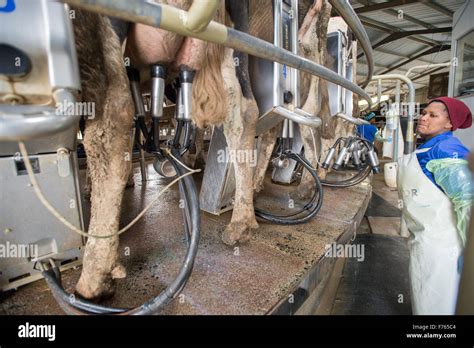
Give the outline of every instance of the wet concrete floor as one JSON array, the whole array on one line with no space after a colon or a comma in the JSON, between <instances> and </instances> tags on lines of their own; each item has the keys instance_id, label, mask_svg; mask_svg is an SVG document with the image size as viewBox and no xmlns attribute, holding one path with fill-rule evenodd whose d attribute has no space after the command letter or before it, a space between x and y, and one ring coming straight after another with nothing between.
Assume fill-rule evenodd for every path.
<instances>
[{"instance_id":1,"label":"wet concrete floor","mask_svg":"<svg viewBox=\"0 0 474 348\"><path fill-rule=\"evenodd\" d=\"M259 220L260 226L249 243L230 248L221 242L220 235L230 220L232 211L216 216L202 212L201 238L198 253L190 279L179 297L163 310L162 314L265 314L270 312L277 304L297 287L324 255L325 247L360 222L354 220L371 194L371 185L368 179L353 188L340 189L324 188L324 205L314 220L302 225L290 226L274 225ZM174 186L128 231L122 235L120 243L120 258L127 270L127 278L117 280L116 296L102 304L124 307L136 306L159 294L176 275L184 257L186 245L184 237L178 187ZM64 314L53 298L44 280L40 280L13 291L0 294L0 314ZM170 180L159 176L149 164L147 183L142 182L138 166L134 167L135 186L126 190L124 199L121 226L125 225L141 211ZM298 202L297 198L292 195L296 187L276 185L267 180L265 191L256 198L258 206L279 213L288 211L288 203L291 198ZM63 285L69 293L73 291L81 271L80 267L63 272ZM202 175L198 173L195 177L199 189Z\"/></svg>"}]
</instances>

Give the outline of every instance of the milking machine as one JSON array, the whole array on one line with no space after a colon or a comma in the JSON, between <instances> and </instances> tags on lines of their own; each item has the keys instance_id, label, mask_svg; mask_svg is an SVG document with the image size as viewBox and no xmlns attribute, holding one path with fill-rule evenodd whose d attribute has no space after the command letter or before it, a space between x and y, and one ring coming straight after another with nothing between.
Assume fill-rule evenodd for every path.
<instances>
[{"instance_id":1,"label":"milking machine","mask_svg":"<svg viewBox=\"0 0 474 348\"><path fill-rule=\"evenodd\" d=\"M0 257L0 291L14 289L41 278L41 272L35 267L36 263L51 258L55 259L59 268L63 270L80 265L84 238L68 229L41 206L31 187L26 168L26 160L19 152L18 141L24 142L35 176L41 184L44 193L70 223L81 230L85 227L79 181L78 161L76 152L79 117L94 118L93 108L78 100L80 84L72 25L65 5L57 2L45 0L32 1L16 0L15 5L8 10L0 11L0 194L2 201L0 205L0 245L17 252Z\"/></svg>"},{"instance_id":2,"label":"milking machine","mask_svg":"<svg viewBox=\"0 0 474 348\"><path fill-rule=\"evenodd\" d=\"M273 98L273 105L269 105L264 84L254 82L253 87L259 109L264 110L276 106L283 106L282 110L286 110L281 129L281 134L277 141L276 150L271 161L273 166L272 181L281 184L291 184L296 178L297 168L302 168L309 172L314 181L314 192L312 198L299 210L290 214L282 215L266 212L259 208L255 207L255 215L260 218L273 223L288 225L304 223L316 216L322 206L323 198L323 192L320 180L315 170L302 153L302 143L299 130L299 125L305 117L314 121L310 126L319 126L321 122L318 118L304 112L301 108L299 71L277 63L273 63L274 78L273 83L274 91ZM298 1L274 1L274 43L294 53L298 53ZM261 73L267 63L257 60L253 60L251 66L256 74ZM275 113L270 110L270 114Z\"/></svg>"},{"instance_id":3,"label":"milking machine","mask_svg":"<svg viewBox=\"0 0 474 348\"><path fill-rule=\"evenodd\" d=\"M365 180L372 170L376 174L381 172L379 161L376 153L373 144L363 138L356 136L338 138L333 146L329 150L321 166L324 169L328 169L333 161L332 169L339 172L346 170L356 170L357 174L351 178L337 181L323 180L321 185L333 187L347 187L356 185Z\"/></svg>"},{"instance_id":4,"label":"milking machine","mask_svg":"<svg viewBox=\"0 0 474 348\"><path fill-rule=\"evenodd\" d=\"M151 128L147 127L145 120L145 110L140 89L140 81L138 71L132 68L128 69L131 90L135 105L137 131L141 133L144 139L144 143L139 143L140 147L147 152L152 153L155 157L153 165L156 171L166 177L183 176L191 170L182 163L182 155L188 150L192 143L192 130L191 117L193 71L182 70L179 75L179 88L177 92L175 115L176 125L173 139L164 142L160 142L160 121L163 116L166 76L166 70L164 66L154 64L151 68L151 88L150 97L151 101L150 112L152 120ZM200 214L198 193L193 179L189 176L184 176L179 182L180 196L184 203L183 213L184 227L187 250L184 262L177 276L163 292L158 296L140 306L130 309L101 306L79 298L75 298L71 302L71 295L62 288L60 274L55 263L52 261L48 264L41 264L43 275L56 299L64 311L69 314L106 314L135 315L152 314L158 311L181 292L190 276L197 252L200 233Z\"/></svg>"},{"instance_id":5,"label":"milking machine","mask_svg":"<svg viewBox=\"0 0 474 348\"><path fill-rule=\"evenodd\" d=\"M114 308L100 306L71 295L62 288L60 271L79 264L85 236L96 238L84 232L81 195L79 187L76 147L79 116L94 118L95 114L82 114L89 110L78 99L81 88L71 20L68 6L52 0L16 0L13 8L8 13L0 13L1 52L0 77L0 175L2 198L11 204L1 204L0 220L3 244L28 247L24 256L0 257L0 289L4 290L14 288L44 277L59 305L67 314L154 314L181 292L191 274L198 247L200 232L200 214L198 193L190 174L195 172L183 164L181 157L192 145L193 131L191 123L191 95L194 72L183 70L179 76L179 100L176 117L176 127L173 140L160 142L160 121L163 115L164 92L166 73L164 67L157 65L151 66L151 105L152 127L148 129L145 120L145 111L139 87L139 79L136 71L129 71L131 89L135 103L137 132L144 141L140 145L141 149L155 155L154 167L179 181L180 196L184 203L183 214L187 251L182 265L176 277L160 295L134 309ZM35 204L26 215L16 202L37 202L38 197L44 205ZM16 29L20 23L25 23L22 34ZM45 206L52 214L44 214ZM18 151L19 141L22 156ZM79 106L82 112L77 112Z\"/></svg>"},{"instance_id":6,"label":"milking machine","mask_svg":"<svg viewBox=\"0 0 474 348\"><path fill-rule=\"evenodd\" d=\"M58 112L58 103L74 104L80 92L79 74L68 8L53 0L40 0L33 2L15 0L16 6L1 15L0 26L2 59L9 56L16 64L5 70L0 65L0 140L2 144L0 163L1 181L15 181L16 185L9 185L7 193L12 197L18 197L28 183L26 175L42 177L47 197L58 196L54 202L68 211L56 210L78 230L83 230L82 208L78 181L74 135L77 130L77 113ZM167 70L155 64L151 69L151 87L150 100L151 128L145 121L146 112L141 91L138 71L128 69L130 85L135 105L136 139L142 153L153 153L155 170L167 178L178 177L180 194L184 204L183 214L187 250L185 259L176 277L160 295L138 307L130 309L101 306L70 295L61 286L61 272L65 258L75 254L84 240L71 232L65 233L63 225L51 218L58 226L50 224L41 233L27 229L21 233L23 222L30 228L34 220L46 221L44 214L40 216L29 211L29 221L23 214L18 219L15 211L4 211L6 204L2 206L1 223L10 222L13 217L20 227L1 226L6 236L29 236L15 241L33 241L42 248L40 254L24 259L28 270L44 277L61 308L68 314L150 314L159 310L182 290L190 276L197 251L200 229L199 199L193 179L188 175L195 172L183 164L181 157L193 145L195 130L191 123L191 95L194 72L181 70L176 94L175 127L173 137L164 141L160 137ZM289 215L273 215L257 209L256 216L278 223L289 224L305 222L316 215L322 203L322 187L314 169L303 156L298 123L316 128L321 125L321 119L300 109L298 69L319 76L358 94L370 102L369 95L338 72L334 73L315 63L301 58L297 55L298 0L274 0L274 45L215 23L211 26L204 39L228 46L261 58L250 59L252 74L256 78L252 82L260 113L256 134L262 134L282 122L283 128L272 162L275 168L272 177L275 182L292 183L296 168L308 169L315 182L315 192L312 198L301 210ZM216 151L227 147L221 128L215 127L201 193L202 208L215 214L231 208L235 187L231 164L216 164ZM96 0L88 9L181 33L179 18L183 12L166 5L153 5L144 1L134 4ZM364 166L365 161L372 161L370 145L359 139L346 139L339 142L353 156L342 163L347 166L350 160L358 166ZM22 141L33 156L21 157L16 154L17 149L12 145ZM17 23L25 23L25 35L18 35ZM86 6L82 1L62 0L80 6ZM351 10L349 16L358 21L350 6L341 4ZM254 84L257 79L261 79L260 93ZM2 263L2 276L10 276ZM5 173L14 172L15 178L5 177ZM140 165L145 173L145 164L143 156ZM106 13L113 6L119 7L111 13ZM200 32L193 32L195 37L201 38ZM30 191L24 202L33 195ZM371 50L363 49L371 57ZM262 77L273 77L265 82ZM64 234L64 242L58 234ZM11 286L22 285L22 281ZM137 10L141 11L129 18Z\"/></svg>"},{"instance_id":7,"label":"milking machine","mask_svg":"<svg viewBox=\"0 0 474 348\"><path fill-rule=\"evenodd\" d=\"M293 121L286 119L283 122L282 133L277 142L276 149L276 155L272 160L272 164L275 169L287 169L290 165L290 161L308 171L315 182L314 192L312 198L299 210L290 214L278 215L264 211L256 207L255 210L255 215L260 218L270 222L285 225L291 225L304 223L316 216L322 206L323 198L323 189L319 178L315 170L309 162L301 154L297 153L292 150L294 138L294 126Z\"/></svg>"},{"instance_id":8,"label":"milking machine","mask_svg":"<svg viewBox=\"0 0 474 348\"><path fill-rule=\"evenodd\" d=\"M249 69L253 93L255 97L260 114L257 124L256 134L260 135L280 124L282 125L282 132L278 139L278 148L271 161L273 166L272 181L278 184L288 185L295 181L295 171L296 167L308 170L314 180L314 196L299 211L286 215L277 215L255 208L256 217L275 223L284 224L294 224L306 222L317 214L322 204L323 194L319 179L313 167L302 155L302 143L299 131L299 123L316 128L322 124L319 117L310 114L301 109L299 71L286 65L273 61L249 56ZM232 208L235 191L235 179L232 161L219 161L219 154L228 152L228 147L222 128L214 127L208 153L208 157L204 174L200 197L202 210L218 215ZM274 27L274 45L287 51L298 54L298 0L274 0L273 5Z\"/></svg>"}]
</instances>

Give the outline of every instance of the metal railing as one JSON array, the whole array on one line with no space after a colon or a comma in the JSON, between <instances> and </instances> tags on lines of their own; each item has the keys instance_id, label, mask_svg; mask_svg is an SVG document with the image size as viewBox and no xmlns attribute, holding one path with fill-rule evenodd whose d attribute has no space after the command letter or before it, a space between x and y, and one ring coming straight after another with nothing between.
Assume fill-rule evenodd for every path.
<instances>
[{"instance_id":1,"label":"metal railing","mask_svg":"<svg viewBox=\"0 0 474 348\"><path fill-rule=\"evenodd\" d=\"M190 30L188 20L191 16L189 11L182 10L168 5L151 3L145 0L126 1L108 0L61 0L62 2L91 11L133 22L140 23L170 31L182 35L196 38L230 47L254 56L284 64L319 77L350 90L364 99L371 105L371 98L363 89L329 69L258 38L216 22L211 21L203 28L209 17L207 12L202 15L196 15L199 31ZM342 12L341 14L360 41L363 48L366 53L369 66L369 76L366 80L370 80L373 69L373 57L368 36L358 18L350 5L347 1L338 1L332 0L331 2L336 9ZM218 1L208 1L209 5Z\"/></svg>"},{"instance_id":2,"label":"metal railing","mask_svg":"<svg viewBox=\"0 0 474 348\"><path fill-rule=\"evenodd\" d=\"M263 59L274 61L319 77L350 90L364 99L371 105L371 98L363 89L356 84L340 76L331 70L308 59L240 31L225 26L212 20L216 13L220 1L214 0L194 0L188 12L168 5L151 3L146 0L59 0L63 2L81 8L121 19L164 29L185 36L193 37L206 41L224 45ZM54 115L50 112L42 115L21 114L22 118L11 112L7 115L3 114L0 118L0 141L25 140L56 133L76 121L74 117L69 117ZM369 67L368 82L371 78L373 67L373 55L368 37L360 21L347 0L342 1L330 0L334 7L346 21L360 43L366 55ZM312 124L306 115L297 115L300 122Z\"/></svg>"},{"instance_id":3,"label":"metal railing","mask_svg":"<svg viewBox=\"0 0 474 348\"><path fill-rule=\"evenodd\" d=\"M414 128L415 106L415 89L413 83L409 78L404 75L398 74L387 74L383 75L373 75L371 81L378 81L380 86L380 80L398 80L403 82L407 85L408 89L408 104L407 127L405 139L406 146L404 152L407 154L413 152L415 143L414 138ZM398 136L394 139L394 147L398 148Z\"/></svg>"}]
</instances>

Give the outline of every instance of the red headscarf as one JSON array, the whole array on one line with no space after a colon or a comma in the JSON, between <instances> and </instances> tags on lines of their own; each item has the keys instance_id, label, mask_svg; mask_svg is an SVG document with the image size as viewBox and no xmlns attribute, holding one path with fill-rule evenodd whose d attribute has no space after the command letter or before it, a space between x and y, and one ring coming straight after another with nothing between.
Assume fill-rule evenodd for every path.
<instances>
[{"instance_id":1,"label":"red headscarf","mask_svg":"<svg viewBox=\"0 0 474 348\"><path fill-rule=\"evenodd\" d=\"M448 112L449 117L451 122L453 131L459 128L463 129L468 128L472 125L472 114L470 110L465 103L457 99L449 97L440 97L430 101L428 104L436 101L444 104Z\"/></svg>"}]
</instances>

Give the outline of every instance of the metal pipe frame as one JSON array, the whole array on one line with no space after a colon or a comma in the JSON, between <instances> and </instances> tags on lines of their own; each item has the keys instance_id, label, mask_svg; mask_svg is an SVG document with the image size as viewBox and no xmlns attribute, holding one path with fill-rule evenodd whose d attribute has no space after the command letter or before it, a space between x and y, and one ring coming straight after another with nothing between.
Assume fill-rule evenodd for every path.
<instances>
[{"instance_id":1,"label":"metal pipe frame","mask_svg":"<svg viewBox=\"0 0 474 348\"><path fill-rule=\"evenodd\" d=\"M377 80L399 80L405 83L408 87L408 121L406 134L405 141L406 141L405 154L410 153L414 151L414 124L415 102L415 89L413 83L407 76L399 74L387 74L385 75L375 75L372 77L372 81ZM395 143L399 140L394 138L394 147L399 145Z\"/></svg>"},{"instance_id":2,"label":"metal pipe frame","mask_svg":"<svg viewBox=\"0 0 474 348\"><path fill-rule=\"evenodd\" d=\"M65 130L79 122L79 117L75 115L63 114L59 113L55 107L48 107L32 105L0 105L0 141L27 141L35 138L48 136ZM53 98L56 103L75 103L76 99L74 95L71 91L64 89L57 89L53 94Z\"/></svg>"},{"instance_id":3,"label":"metal pipe frame","mask_svg":"<svg viewBox=\"0 0 474 348\"><path fill-rule=\"evenodd\" d=\"M275 47L274 45L245 33L229 28L222 24L212 21L202 30L195 33L186 26L185 21L189 16L186 11L165 4L153 4L143 0L127 1L105 0L60 0L65 3L88 10L106 15L163 29L185 36L192 37L222 45L262 58L280 63L322 78L350 90L363 98L371 105L371 97L361 88L347 79L341 77L329 69L310 60L283 49ZM335 6L343 11L345 16L355 16L351 18L345 18L352 30L363 39L363 47L367 49L369 65L369 80L373 67L372 52L369 43L367 47L368 37L364 30L362 25L347 1L339 2L334 0ZM360 24L354 28L354 23Z\"/></svg>"},{"instance_id":4,"label":"metal pipe frame","mask_svg":"<svg viewBox=\"0 0 474 348\"><path fill-rule=\"evenodd\" d=\"M347 24L352 31L359 42L366 56L366 60L368 65L368 75L362 86L364 89L371 79L374 72L374 61L372 47L370 40L367 33L364 28L359 18L350 4L348 0L330 0L330 2L334 8L341 16ZM370 101L369 106L370 108Z\"/></svg>"},{"instance_id":5,"label":"metal pipe frame","mask_svg":"<svg viewBox=\"0 0 474 348\"><path fill-rule=\"evenodd\" d=\"M214 0L194 0L188 12L187 13L187 17L184 21L186 28L194 32L200 32L204 30L209 24L212 19L215 15L218 8L219 2Z\"/></svg>"},{"instance_id":6,"label":"metal pipe frame","mask_svg":"<svg viewBox=\"0 0 474 348\"><path fill-rule=\"evenodd\" d=\"M371 123L367 121L360 118L355 118L349 115L347 115L343 113L337 113L335 116L345 120L353 124L358 125L367 125Z\"/></svg>"},{"instance_id":7,"label":"metal pipe frame","mask_svg":"<svg viewBox=\"0 0 474 348\"><path fill-rule=\"evenodd\" d=\"M451 65L451 61L448 62L444 63L442 63L428 64L415 66L408 69L408 71L404 75L408 77L413 70L420 69L425 69L437 67L446 67Z\"/></svg>"}]
</instances>

